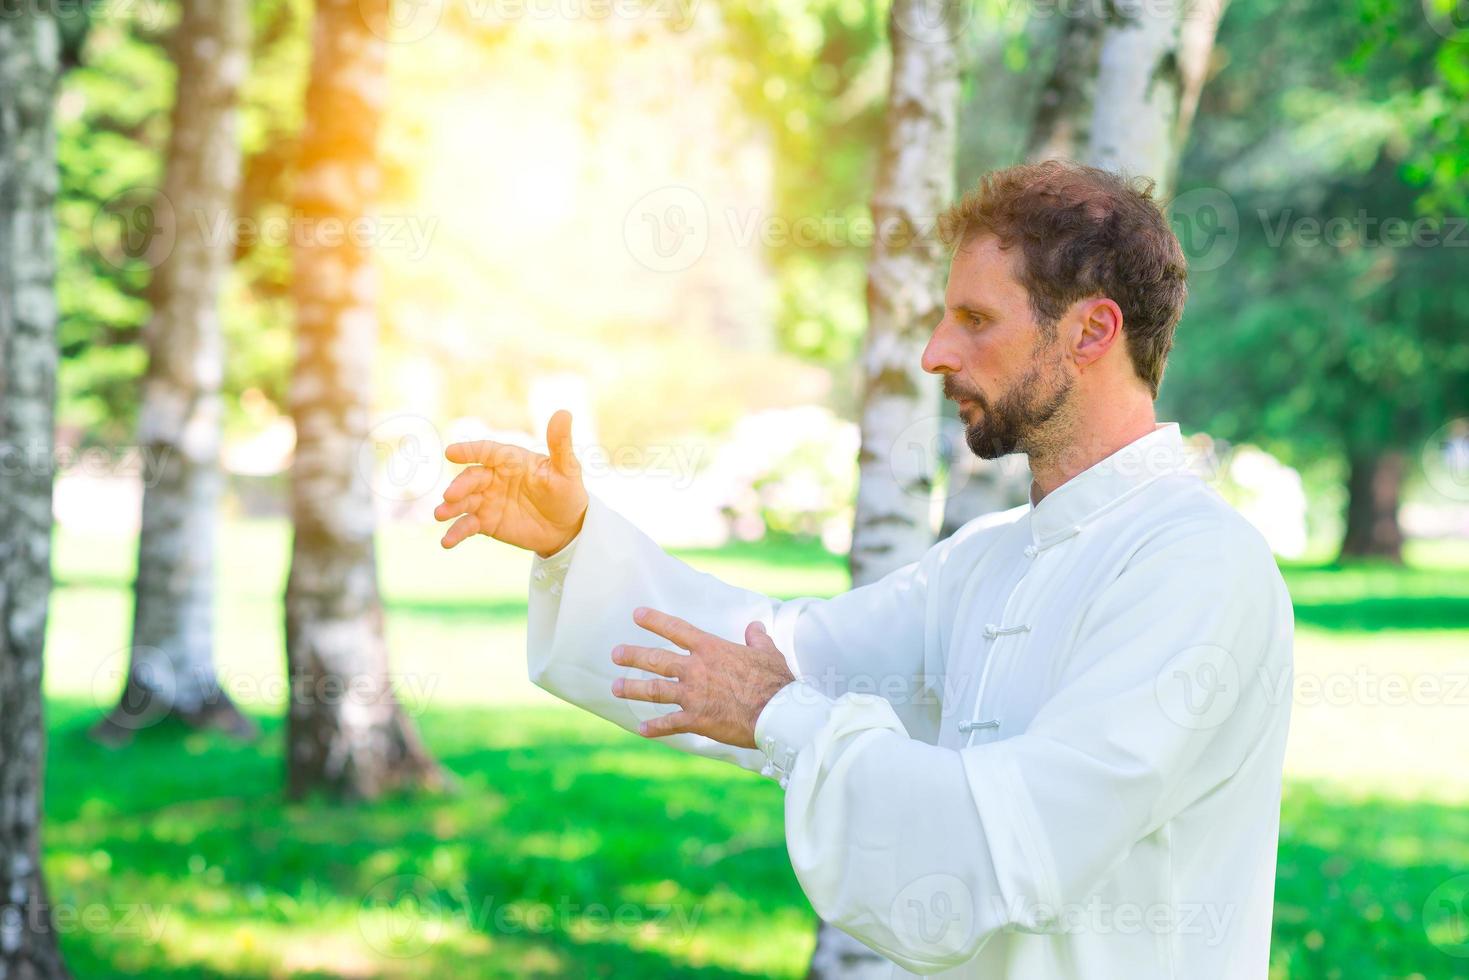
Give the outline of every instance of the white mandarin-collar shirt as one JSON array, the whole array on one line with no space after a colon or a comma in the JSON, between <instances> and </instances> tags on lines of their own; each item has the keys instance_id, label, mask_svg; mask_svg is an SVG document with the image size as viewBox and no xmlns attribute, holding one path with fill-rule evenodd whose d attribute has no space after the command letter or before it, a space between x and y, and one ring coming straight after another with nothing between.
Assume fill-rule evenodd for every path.
<instances>
[{"instance_id":1,"label":"white mandarin-collar shirt","mask_svg":"<svg viewBox=\"0 0 1469 980\"><path fill-rule=\"evenodd\" d=\"M577 540L532 568L528 638L530 678L552 693L627 728L675 707L618 699L609 690L615 676L650 676L610 662L614 644L669 645L631 622L634 607L653 606L738 643L750 621L762 621L799 679L778 693L759 716L754 751L689 734L663 739L679 748L724 759L777 778L785 788L786 842L796 875L816 912L897 964L893 975L1096 980L1263 978L1267 973L1282 771L1290 708L1293 621L1289 596L1263 538L1194 473L1177 424L1163 424L1029 506L973 520L906 568L834 598L779 600L725 584L680 562L594 497Z\"/></svg>"}]
</instances>

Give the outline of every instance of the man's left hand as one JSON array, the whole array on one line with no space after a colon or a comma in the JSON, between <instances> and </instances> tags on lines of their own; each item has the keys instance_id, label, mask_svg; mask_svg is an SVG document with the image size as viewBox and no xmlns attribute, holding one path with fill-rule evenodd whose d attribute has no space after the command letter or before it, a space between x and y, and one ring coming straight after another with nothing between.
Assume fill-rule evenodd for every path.
<instances>
[{"instance_id":1,"label":"man's left hand","mask_svg":"<svg viewBox=\"0 0 1469 980\"><path fill-rule=\"evenodd\" d=\"M622 644L612 650L613 663L644 669L668 679L615 679L611 693L623 699L678 704L681 710L647 720L639 726L639 733L651 738L693 732L733 746L753 748L755 723L768 701L795 678L761 622L752 622L745 630L745 646L697 629L681 619L653 609L635 609L633 622L688 651L687 655L664 649Z\"/></svg>"}]
</instances>

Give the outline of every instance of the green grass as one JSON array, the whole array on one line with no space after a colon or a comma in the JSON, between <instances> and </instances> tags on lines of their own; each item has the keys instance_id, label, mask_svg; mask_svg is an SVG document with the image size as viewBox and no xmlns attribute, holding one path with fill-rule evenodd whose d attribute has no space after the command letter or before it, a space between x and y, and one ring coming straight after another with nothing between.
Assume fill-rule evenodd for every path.
<instances>
[{"instance_id":1,"label":"green grass","mask_svg":"<svg viewBox=\"0 0 1469 980\"><path fill-rule=\"evenodd\" d=\"M657 750L568 708L435 711L423 716L425 735L462 785L442 800L402 799L348 808L280 802L280 727L272 720L259 747L241 747L207 736L151 729L129 750L95 748L85 737L91 706L53 702L52 767L48 802L47 867L56 904L106 910L109 930L74 929L65 936L67 955L77 975L310 976L737 976L786 972L807 953L809 916L785 857L777 786L711 762Z\"/></svg>"},{"instance_id":2,"label":"green grass","mask_svg":"<svg viewBox=\"0 0 1469 980\"><path fill-rule=\"evenodd\" d=\"M265 728L260 743L248 746L159 726L120 751L94 746L84 732L116 693L127 630L133 542L129 535L58 535L47 679L50 714L45 860L68 957L77 976L235 977L802 976L815 924L785 858L778 787L748 773L664 750L557 703L528 684L523 673L525 558L487 542L443 554L434 528L385 528L380 557L397 680L433 751L460 779L456 795L341 808L281 798L281 643L278 601L285 577L286 528L277 522L230 522L222 543L219 657L224 681ZM1288 566L1285 571L1298 607L1297 690L1279 859L1272 978L1469 977L1458 921L1443 910L1469 908L1469 772L1461 760L1469 703L1405 702L1363 693L1373 679L1469 676L1469 548L1417 549L1411 568ZM844 563L811 546L785 541L684 555L723 578L780 595L831 594L845 587ZM1347 696L1312 696L1301 680L1348 681Z\"/></svg>"}]
</instances>

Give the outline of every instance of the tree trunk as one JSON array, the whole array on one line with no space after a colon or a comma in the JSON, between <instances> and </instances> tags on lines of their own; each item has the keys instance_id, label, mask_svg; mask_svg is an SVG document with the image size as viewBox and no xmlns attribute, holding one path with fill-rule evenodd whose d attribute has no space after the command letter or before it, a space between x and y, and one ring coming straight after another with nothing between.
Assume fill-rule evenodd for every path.
<instances>
[{"instance_id":1,"label":"tree trunk","mask_svg":"<svg viewBox=\"0 0 1469 980\"><path fill-rule=\"evenodd\" d=\"M862 586L920 557L933 542L932 491L938 459L939 385L920 366L922 350L941 314L946 255L934 232L935 218L953 195L959 86L958 38L962 5L943 0L894 0L889 17L892 63L882 153L871 206L878 231L868 269L868 326L863 361L865 384L861 421L858 494L849 562L853 586ZM835 927L821 922L809 974L817 979L888 976L891 964Z\"/></svg>"},{"instance_id":2,"label":"tree trunk","mask_svg":"<svg viewBox=\"0 0 1469 980\"><path fill-rule=\"evenodd\" d=\"M1356 453L1350 457L1345 532L1340 552L1340 560L1373 558L1402 563L1403 535L1398 520L1401 490L1406 468L1406 457L1400 450L1377 453Z\"/></svg>"},{"instance_id":3,"label":"tree trunk","mask_svg":"<svg viewBox=\"0 0 1469 980\"><path fill-rule=\"evenodd\" d=\"M1180 61L1181 0L1130 5L1124 10L1111 5L1101 41L1086 163L1109 170L1152 177L1161 187L1171 184L1177 153L1178 124L1183 83Z\"/></svg>"},{"instance_id":4,"label":"tree trunk","mask_svg":"<svg viewBox=\"0 0 1469 980\"><path fill-rule=\"evenodd\" d=\"M54 447L53 438L56 366L55 241L53 210L57 181L52 107L58 75L59 36L56 22L41 5L25 5L0 17L0 710L0 976L12 980L67 978L40 864L45 732L42 688L43 656L51 580L50 555Z\"/></svg>"},{"instance_id":5,"label":"tree trunk","mask_svg":"<svg viewBox=\"0 0 1469 980\"><path fill-rule=\"evenodd\" d=\"M1028 160L1060 158L1082 161L1095 166L1153 178L1164 196L1172 190L1179 153L1186 142L1198 101L1207 78L1214 42L1227 0L1208 2L1170 1L1165 3L1109 5L1104 18L1086 6L1067 16L1058 43L1058 56L1038 102L1027 150Z\"/></svg>"},{"instance_id":6,"label":"tree trunk","mask_svg":"<svg viewBox=\"0 0 1469 980\"><path fill-rule=\"evenodd\" d=\"M899 0L891 9L892 71L882 154L871 207L878 232L869 265L867 294L869 321L863 358L864 380L859 481L850 564L853 584L861 586L916 558L932 543L931 502L937 456L923 437L938 433L939 385L920 368L922 350L941 313L946 256L933 230L936 217L952 196L959 72L955 40L959 5L937 0Z\"/></svg>"},{"instance_id":7,"label":"tree trunk","mask_svg":"<svg viewBox=\"0 0 1469 980\"><path fill-rule=\"evenodd\" d=\"M288 719L288 794L296 799L316 789L336 798L372 799L392 789L442 785L443 777L396 698L391 680L375 562L373 494L358 453L369 437L372 354L377 338L376 279L370 252L356 235L328 236L297 235L293 292L297 309L297 353L289 400L298 438L292 468L293 551L285 598L287 654L291 695ZM334 222L346 227L367 213L381 179L375 147L386 91L385 58L389 0L319 0L313 30L313 56L293 213L307 231Z\"/></svg>"},{"instance_id":8,"label":"tree trunk","mask_svg":"<svg viewBox=\"0 0 1469 980\"><path fill-rule=\"evenodd\" d=\"M1050 159L1080 160L1088 145L1104 23L1088 3L1073 8L1064 19L1057 45L1055 62L1038 99L1026 151L1027 160L1035 161Z\"/></svg>"},{"instance_id":9,"label":"tree trunk","mask_svg":"<svg viewBox=\"0 0 1469 980\"><path fill-rule=\"evenodd\" d=\"M140 413L139 441L148 458L158 460L153 482L144 485L130 668L120 703L93 730L94 737L111 742L126 741L135 730L174 715L191 727L219 728L241 738L257 732L218 684L213 659L214 550L220 481L219 458L223 349L219 313L220 290L234 253L229 229L240 170L236 137L239 89L246 70L249 26L246 0L186 0L174 45L178 77L162 212L176 222L173 250L155 270L151 291L154 311L144 335L149 360Z\"/></svg>"},{"instance_id":10,"label":"tree trunk","mask_svg":"<svg viewBox=\"0 0 1469 980\"><path fill-rule=\"evenodd\" d=\"M1172 188L1178 158L1185 146L1203 89L1211 74L1212 54L1220 24L1229 0L1193 0L1186 3L1180 30L1179 57L1181 88L1175 135L1175 171L1166 182L1166 186Z\"/></svg>"}]
</instances>

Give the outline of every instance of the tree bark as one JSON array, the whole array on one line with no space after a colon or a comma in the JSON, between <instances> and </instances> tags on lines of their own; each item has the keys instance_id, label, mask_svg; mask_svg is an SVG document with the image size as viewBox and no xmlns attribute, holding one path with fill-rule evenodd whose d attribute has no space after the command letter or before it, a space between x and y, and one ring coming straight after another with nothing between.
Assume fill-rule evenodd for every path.
<instances>
[{"instance_id":1,"label":"tree bark","mask_svg":"<svg viewBox=\"0 0 1469 980\"><path fill-rule=\"evenodd\" d=\"M1348 500L1346 511L1346 527L1339 555L1341 560L1371 558L1402 563L1403 534L1398 519L1402 485L1407 466L1405 454L1399 450L1372 453L1353 453L1349 459Z\"/></svg>"},{"instance_id":2,"label":"tree bark","mask_svg":"<svg viewBox=\"0 0 1469 980\"><path fill-rule=\"evenodd\" d=\"M1152 177L1160 186L1171 185L1177 154L1178 124L1183 83L1180 61L1181 0L1109 6L1109 15L1102 34L1086 163L1108 170Z\"/></svg>"},{"instance_id":3,"label":"tree bark","mask_svg":"<svg viewBox=\"0 0 1469 980\"><path fill-rule=\"evenodd\" d=\"M938 431L939 385L920 368L922 350L941 313L946 256L933 231L936 216L952 197L959 74L956 44L958 5L937 0L899 0L891 9L892 71L883 147L871 207L878 232L868 268L867 298L869 321L863 356L864 383L856 517L849 561L854 585L863 585L918 557L932 543L931 502L937 455L914 443L914 436Z\"/></svg>"},{"instance_id":4,"label":"tree bark","mask_svg":"<svg viewBox=\"0 0 1469 980\"><path fill-rule=\"evenodd\" d=\"M1220 23L1224 15L1229 0L1186 0L1180 29L1179 64L1181 81L1180 102L1178 111L1174 153L1175 173L1170 175L1164 186L1170 189L1175 182L1177 161L1185 146L1203 89L1211 75L1214 48Z\"/></svg>"},{"instance_id":5,"label":"tree bark","mask_svg":"<svg viewBox=\"0 0 1469 980\"><path fill-rule=\"evenodd\" d=\"M1057 43L1056 59L1039 96L1026 149L1026 159L1033 161L1052 159L1080 160L1088 146L1104 23L1089 4L1082 4L1065 17Z\"/></svg>"},{"instance_id":6,"label":"tree bark","mask_svg":"<svg viewBox=\"0 0 1469 980\"><path fill-rule=\"evenodd\" d=\"M214 664L213 614L216 520L220 488L221 383L224 363L219 307L221 286L234 252L229 230L240 171L237 138L238 95L247 67L249 26L246 0L186 0L174 45L178 79L161 212L171 215L176 227L172 251L155 270L150 292L154 311L144 335L148 356L138 438L147 458L159 461L144 488L130 668L120 703L93 729L93 736L110 743L128 740L136 730L173 715L194 728L216 728L247 739L257 731L218 684Z\"/></svg>"},{"instance_id":7,"label":"tree bark","mask_svg":"<svg viewBox=\"0 0 1469 980\"><path fill-rule=\"evenodd\" d=\"M849 565L854 588L919 558L933 542L932 493L939 454L933 440L939 431L939 385L920 366L922 350L941 313L947 257L934 232L935 217L953 196L960 75L957 45L962 5L943 0L894 0L889 18L892 64L882 152L871 204L878 231L868 269L868 327L863 358L865 384L860 426L859 480ZM820 926L809 976L822 979L888 976L892 964L824 921Z\"/></svg>"},{"instance_id":8,"label":"tree bark","mask_svg":"<svg viewBox=\"0 0 1469 980\"><path fill-rule=\"evenodd\" d=\"M67 977L40 863L45 733L42 685L44 644L51 582L50 559L54 446L53 435L56 367L55 238L53 208L57 187L53 104L58 76L59 36L56 22L43 5L25 5L0 17L0 695L0 976L9 980L48 980Z\"/></svg>"},{"instance_id":9,"label":"tree bark","mask_svg":"<svg viewBox=\"0 0 1469 980\"><path fill-rule=\"evenodd\" d=\"M319 0L313 30L313 55L293 214L304 226L296 237L293 293L297 310L297 352L289 400L298 438L292 468L293 550L285 597L287 654L291 696L288 719L287 788L292 799L316 790L338 799L371 799L393 789L443 785L443 777L397 700L390 677L382 606L376 575L374 497L358 455L369 436L372 355L377 339L376 280L371 253L354 234L332 237L307 233L329 221L347 227L367 213L381 180L375 145L386 92L385 57L389 0Z\"/></svg>"}]
</instances>

